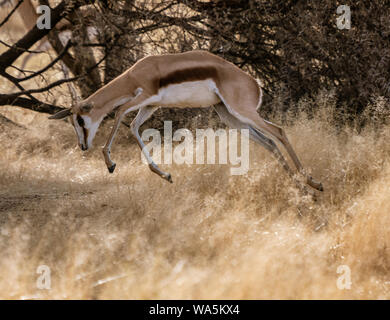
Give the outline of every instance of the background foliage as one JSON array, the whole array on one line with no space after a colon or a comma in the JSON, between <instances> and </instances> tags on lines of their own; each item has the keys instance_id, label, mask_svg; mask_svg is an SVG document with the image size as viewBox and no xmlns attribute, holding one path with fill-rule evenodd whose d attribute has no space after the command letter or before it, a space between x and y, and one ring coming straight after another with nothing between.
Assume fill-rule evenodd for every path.
<instances>
[{"instance_id":1,"label":"background foliage","mask_svg":"<svg viewBox=\"0 0 390 320\"><path fill-rule=\"evenodd\" d=\"M75 82L83 97L87 96L131 66L139 59L147 55L201 49L208 50L234 63L261 80L266 96L262 111L263 115L287 110L296 113L299 99L313 99L322 89L334 92L335 105L341 122L354 120L371 104L380 99L388 109L390 93L390 27L388 20L390 13L389 2L381 0L351 2L352 28L341 30L336 27L336 8L345 2L331 0L321 1L284 1L274 0L226 1L154 0L82 1L50 1L51 6L62 4L69 9L64 16L72 32L72 44L63 60L75 76L82 76ZM178 125L184 125L199 112L208 120L208 111L176 111L158 112L154 118L169 117L178 121ZM358 121L360 125L365 123L371 114L368 110ZM92 41L87 36L92 26L96 37ZM49 35L50 43L55 43L54 29ZM56 46L59 54L64 47ZM1 70L8 68L0 62Z\"/></svg>"}]
</instances>

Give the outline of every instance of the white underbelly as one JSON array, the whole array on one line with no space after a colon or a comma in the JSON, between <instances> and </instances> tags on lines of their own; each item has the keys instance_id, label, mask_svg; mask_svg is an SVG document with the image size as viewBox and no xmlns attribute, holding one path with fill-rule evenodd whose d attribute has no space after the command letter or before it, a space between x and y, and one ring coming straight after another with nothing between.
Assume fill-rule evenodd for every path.
<instances>
[{"instance_id":1,"label":"white underbelly","mask_svg":"<svg viewBox=\"0 0 390 320\"><path fill-rule=\"evenodd\" d=\"M206 107L211 106L216 104L220 101L218 97L215 93L215 83L211 80L205 80L199 81L186 82L179 84L173 84L163 88L159 90L158 96L159 100L157 104L161 106L182 107Z\"/></svg>"}]
</instances>

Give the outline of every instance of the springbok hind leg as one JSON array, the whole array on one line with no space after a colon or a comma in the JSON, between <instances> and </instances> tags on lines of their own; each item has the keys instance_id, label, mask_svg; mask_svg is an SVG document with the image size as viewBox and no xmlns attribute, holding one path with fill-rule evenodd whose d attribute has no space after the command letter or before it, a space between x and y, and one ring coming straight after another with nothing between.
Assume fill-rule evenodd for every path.
<instances>
[{"instance_id":1,"label":"springbok hind leg","mask_svg":"<svg viewBox=\"0 0 390 320\"><path fill-rule=\"evenodd\" d=\"M323 187L322 183L320 182L315 181L312 177L307 174L304 169L290 143L283 129L279 127L271 122L266 120L264 120L264 121L266 125L271 127L279 133L279 136L277 136L278 140L282 143L285 148L293 161L299 173L303 175L306 179L306 183L315 189L322 191L324 190Z\"/></svg>"},{"instance_id":2,"label":"springbok hind leg","mask_svg":"<svg viewBox=\"0 0 390 320\"><path fill-rule=\"evenodd\" d=\"M305 172L297 156L289 142L283 130L279 127L261 118L257 112L255 107L258 102L258 97L251 96L249 91L247 95L243 93L242 97L249 97L243 102L246 106L245 108L239 105L235 104L233 93L222 87L216 90L216 93L231 114L235 117L246 123L259 132L280 142L284 147L293 161L298 170L298 172L306 178L306 183L312 187L320 191L323 191L323 187L321 183L315 181L309 176ZM251 104L253 107L249 107Z\"/></svg>"},{"instance_id":3,"label":"springbok hind leg","mask_svg":"<svg viewBox=\"0 0 390 320\"><path fill-rule=\"evenodd\" d=\"M296 179L293 172L288 164L277 146L273 140L267 137L258 130L250 125L243 122L231 114L223 103L221 103L213 107L223 122L230 127L240 129L248 129L250 137L253 141L261 145L266 149L271 152L278 161L293 180L297 187L305 194L310 194L314 196L311 192L309 192L305 186Z\"/></svg>"}]
</instances>

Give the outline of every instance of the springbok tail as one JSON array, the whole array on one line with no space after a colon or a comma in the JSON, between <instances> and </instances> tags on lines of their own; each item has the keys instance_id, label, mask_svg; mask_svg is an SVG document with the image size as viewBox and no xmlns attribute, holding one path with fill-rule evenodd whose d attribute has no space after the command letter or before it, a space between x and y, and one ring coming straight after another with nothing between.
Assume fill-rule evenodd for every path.
<instances>
[{"instance_id":1,"label":"springbok tail","mask_svg":"<svg viewBox=\"0 0 390 320\"><path fill-rule=\"evenodd\" d=\"M259 90L260 91L259 100L258 104L256 108L256 111L258 111L262 103L263 95L263 91L261 87L261 83L259 79L256 79L258 84Z\"/></svg>"}]
</instances>

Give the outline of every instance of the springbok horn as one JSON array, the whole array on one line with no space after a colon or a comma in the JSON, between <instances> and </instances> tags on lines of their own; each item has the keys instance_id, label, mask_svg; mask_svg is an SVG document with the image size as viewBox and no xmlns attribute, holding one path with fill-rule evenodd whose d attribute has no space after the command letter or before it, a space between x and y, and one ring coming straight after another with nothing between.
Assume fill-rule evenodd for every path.
<instances>
[{"instance_id":1,"label":"springbok horn","mask_svg":"<svg viewBox=\"0 0 390 320\"><path fill-rule=\"evenodd\" d=\"M70 91L72 102L72 106L74 106L78 104L81 100L79 96L78 97L77 92L73 84L73 82L67 82L68 90ZM67 66L61 61L60 65L61 65L62 70L65 79L69 79L69 70Z\"/></svg>"},{"instance_id":2,"label":"springbok horn","mask_svg":"<svg viewBox=\"0 0 390 320\"><path fill-rule=\"evenodd\" d=\"M62 110L58 112L53 115L49 116L48 119L62 119L66 117L71 115L72 114L71 109L64 109L66 110Z\"/></svg>"}]
</instances>

